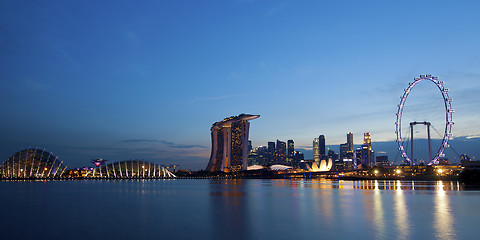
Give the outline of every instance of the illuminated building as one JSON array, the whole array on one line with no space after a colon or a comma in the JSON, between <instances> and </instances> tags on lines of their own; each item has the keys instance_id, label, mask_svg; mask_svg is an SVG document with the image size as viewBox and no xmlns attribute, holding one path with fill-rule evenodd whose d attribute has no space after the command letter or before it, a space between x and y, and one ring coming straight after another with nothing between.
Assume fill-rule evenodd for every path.
<instances>
[{"instance_id":1,"label":"illuminated building","mask_svg":"<svg viewBox=\"0 0 480 240\"><path fill-rule=\"evenodd\" d=\"M91 170L86 173L84 177L89 178L98 178L117 179L140 178L175 178L176 176L161 165L141 160L130 160L126 161L123 161L106 164L96 168L92 168Z\"/></svg>"},{"instance_id":2,"label":"illuminated building","mask_svg":"<svg viewBox=\"0 0 480 240\"><path fill-rule=\"evenodd\" d=\"M368 146L367 144L363 144L357 151L357 155L356 153L357 159L357 163L361 163L363 167L369 167L370 165L370 151L368 150ZM357 158L360 156L360 159Z\"/></svg>"},{"instance_id":3,"label":"illuminated building","mask_svg":"<svg viewBox=\"0 0 480 240\"><path fill-rule=\"evenodd\" d=\"M19 178L23 179L28 178L41 179L62 177L62 175L65 171L67 167L63 165L63 161L60 161L57 156L55 156L51 153L45 151L45 149L31 148L27 148L13 154L6 160L3 163L0 170L1 178Z\"/></svg>"},{"instance_id":4,"label":"illuminated building","mask_svg":"<svg viewBox=\"0 0 480 240\"><path fill-rule=\"evenodd\" d=\"M462 154L460 158L461 162L464 161L471 161L471 160L467 154Z\"/></svg>"},{"instance_id":5,"label":"illuminated building","mask_svg":"<svg viewBox=\"0 0 480 240\"><path fill-rule=\"evenodd\" d=\"M347 133L347 139L348 151L353 152L354 148L353 134L354 133L351 132Z\"/></svg>"},{"instance_id":6,"label":"illuminated building","mask_svg":"<svg viewBox=\"0 0 480 240\"><path fill-rule=\"evenodd\" d=\"M211 128L212 148L210 160L207 167L206 171L231 171L246 170L247 168L248 150L249 124L248 120L258 119L259 115L240 114L239 116L233 116L225 119L219 122L214 123Z\"/></svg>"},{"instance_id":7,"label":"illuminated building","mask_svg":"<svg viewBox=\"0 0 480 240\"><path fill-rule=\"evenodd\" d=\"M296 168L303 159L304 161L304 154L302 152L296 151L295 152L295 161L294 166L296 166Z\"/></svg>"},{"instance_id":8,"label":"illuminated building","mask_svg":"<svg viewBox=\"0 0 480 240\"><path fill-rule=\"evenodd\" d=\"M268 164L274 164L276 160L276 155L275 142L269 142L267 143L268 149L267 147L268 151L267 160Z\"/></svg>"},{"instance_id":9,"label":"illuminated building","mask_svg":"<svg viewBox=\"0 0 480 240\"><path fill-rule=\"evenodd\" d=\"M288 140L287 143L287 163L289 163L289 164L293 162L295 155L294 145L294 141L292 140Z\"/></svg>"},{"instance_id":10,"label":"illuminated building","mask_svg":"<svg viewBox=\"0 0 480 240\"><path fill-rule=\"evenodd\" d=\"M327 160L322 160L318 162L317 161L307 162L305 165L308 171L315 172L329 171L332 169L333 163L332 159L325 159Z\"/></svg>"},{"instance_id":11,"label":"illuminated building","mask_svg":"<svg viewBox=\"0 0 480 240\"><path fill-rule=\"evenodd\" d=\"M333 150L329 149L328 150L328 158L330 158L335 161L336 160L338 160L338 154L336 154Z\"/></svg>"},{"instance_id":12,"label":"illuminated building","mask_svg":"<svg viewBox=\"0 0 480 240\"><path fill-rule=\"evenodd\" d=\"M319 138L319 154L322 159L325 159L327 155L326 154L325 141L325 137L324 135L320 135Z\"/></svg>"},{"instance_id":13,"label":"illuminated building","mask_svg":"<svg viewBox=\"0 0 480 240\"><path fill-rule=\"evenodd\" d=\"M320 159L319 142L319 138L314 138L313 145L313 160L318 162Z\"/></svg>"},{"instance_id":14,"label":"illuminated building","mask_svg":"<svg viewBox=\"0 0 480 240\"><path fill-rule=\"evenodd\" d=\"M386 167L390 166L390 163L388 159L388 156L377 156L376 159L376 166L379 166Z\"/></svg>"},{"instance_id":15,"label":"illuminated building","mask_svg":"<svg viewBox=\"0 0 480 240\"><path fill-rule=\"evenodd\" d=\"M364 133L364 145L366 145L368 150L366 158L364 162L370 167L376 166L375 165L375 159L374 155L375 155L373 150L372 149L371 141L371 137L370 133Z\"/></svg>"},{"instance_id":16,"label":"illuminated building","mask_svg":"<svg viewBox=\"0 0 480 240\"><path fill-rule=\"evenodd\" d=\"M277 149L276 147L277 163L280 164L285 164L286 162L286 143L277 139Z\"/></svg>"},{"instance_id":17,"label":"illuminated building","mask_svg":"<svg viewBox=\"0 0 480 240\"><path fill-rule=\"evenodd\" d=\"M368 145L368 150L371 150L372 149L371 144L371 137L370 133L364 133L364 144L367 145Z\"/></svg>"},{"instance_id":18,"label":"illuminated building","mask_svg":"<svg viewBox=\"0 0 480 240\"><path fill-rule=\"evenodd\" d=\"M348 143L344 143L346 144L340 144L340 160L346 159L347 158L347 154L349 150L349 146Z\"/></svg>"}]
</instances>

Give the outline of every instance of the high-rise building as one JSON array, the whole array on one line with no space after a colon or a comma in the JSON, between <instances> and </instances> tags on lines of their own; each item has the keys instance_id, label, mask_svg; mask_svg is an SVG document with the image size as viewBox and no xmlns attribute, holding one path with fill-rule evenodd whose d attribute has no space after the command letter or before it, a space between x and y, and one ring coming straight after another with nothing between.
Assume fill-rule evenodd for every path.
<instances>
[{"instance_id":1,"label":"high-rise building","mask_svg":"<svg viewBox=\"0 0 480 240\"><path fill-rule=\"evenodd\" d=\"M231 171L246 170L247 166L248 152L249 123L248 120L252 120L261 116L259 115L241 114L238 116L233 116L213 124L211 129L212 145L211 157L206 170L209 171Z\"/></svg>"},{"instance_id":2,"label":"high-rise building","mask_svg":"<svg viewBox=\"0 0 480 240\"><path fill-rule=\"evenodd\" d=\"M277 159L277 164L286 164L286 143L277 139L276 153Z\"/></svg>"},{"instance_id":3,"label":"high-rise building","mask_svg":"<svg viewBox=\"0 0 480 240\"><path fill-rule=\"evenodd\" d=\"M327 155L326 154L325 137L324 135L320 135L319 138L319 152L320 158L325 159Z\"/></svg>"},{"instance_id":4,"label":"high-rise building","mask_svg":"<svg viewBox=\"0 0 480 240\"><path fill-rule=\"evenodd\" d=\"M320 159L319 142L319 138L314 138L313 143L313 160L318 162Z\"/></svg>"},{"instance_id":5,"label":"high-rise building","mask_svg":"<svg viewBox=\"0 0 480 240\"><path fill-rule=\"evenodd\" d=\"M363 144L359 149L360 150L360 154L358 153L356 154L357 158L357 162L362 164L363 167L369 167L370 165L370 151L368 150L368 146L367 144ZM360 156L360 159L358 159L359 158Z\"/></svg>"},{"instance_id":6,"label":"high-rise building","mask_svg":"<svg viewBox=\"0 0 480 240\"><path fill-rule=\"evenodd\" d=\"M338 160L338 154L336 154L333 150L329 149L328 150L328 158L332 159L333 161Z\"/></svg>"},{"instance_id":7,"label":"high-rise building","mask_svg":"<svg viewBox=\"0 0 480 240\"><path fill-rule=\"evenodd\" d=\"M370 133L366 132L368 133L364 133L364 144L367 145L368 145L368 149L370 150L372 149L371 146L371 137Z\"/></svg>"},{"instance_id":8,"label":"high-rise building","mask_svg":"<svg viewBox=\"0 0 480 240\"><path fill-rule=\"evenodd\" d=\"M347 139L348 151L349 151L353 152L354 148L353 134L354 133L350 132L348 133L347 134Z\"/></svg>"},{"instance_id":9,"label":"high-rise building","mask_svg":"<svg viewBox=\"0 0 480 240\"><path fill-rule=\"evenodd\" d=\"M294 159L295 154L294 145L294 141L292 140L288 140L287 143L287 164L288 162L290 166L291 164Z\"/></svg>"},{"instance_id":10,"label":"high-rise building","mask_svg":"<svg viewBox=\"0 0 480 240\"><path fill-rule=\"evenodd\" d=\"M302 160L304 160L304 154L302 153L303 152L295 151L295 160L297 163L297 164Z\"/></svg>"},{"instance_id":11,"label":"high-rise building","mask_svg":"<svg viewBox=\"0 0 480 240\"><path fill-rule=\"evenodd\" d=\"M267 143L268 149L268 164L275 164L276 158L276 153L275 142L269 142Z\"/></svg>"},{"instance_id":12,"label":"high-rise building","mask_svg":"<svg viewBox=\"0 0 480 240\"><path fill-rule=\"evenodd\" d=\"M344 143L346 144L340 144L340 160L342 160L348 158L349 147L348 143Z\"/></svg>"},{"instance_id":13,"label":"high-rise building","mask_svg":"<svg viewBox=\"0 0 480 240\"><path fill-rule=\"evenodd\" d=\"M375 166L375 162L374 151L372 150L371 137L370 133L366 132L368 133L364 133L364 145L366 145L368 150L367 157L367 161L365 161L368 166L371 167Z\"/></svg>"}]
</instances>

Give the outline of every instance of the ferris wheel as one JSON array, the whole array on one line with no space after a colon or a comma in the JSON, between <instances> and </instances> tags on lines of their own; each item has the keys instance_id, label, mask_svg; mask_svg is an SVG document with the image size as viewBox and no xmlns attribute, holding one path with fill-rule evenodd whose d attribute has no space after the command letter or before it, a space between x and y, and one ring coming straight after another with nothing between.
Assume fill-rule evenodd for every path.
<instances>
[{"instance_id":1,"label":"ferris wheel","mask_svg":"<svg viewBox=\"0 0 480 240\"><path fill-rule=\"evenodd\" d=\"M420 75L420 77L416 77L413 82L409 83L409 86L405 89L398 108L395 125L396 125L396 141L397 141L400 153L407 164L411 165L415 164L413 141L414 134L413 127L416 125L425 125L427 128L428 147L429 153L427 164L431 165L438 162L439 158L444 157L443 151L444 153L445 148L449 147L448 143L449 139L452 135L452 126L454 123L452 119L454 111L451 104L452 100L448 95L449 89L444 87L444 82L438 80L438 77L430 75ZM420 121L409 119L413 122L404 123L405 127L409 127L410 136L402 136L402 117L407 98L415 86L422 82L430 82L434 83L442 95L444 108L444 110L442 105L442 116L444 113L445 121L442 120L441 123L444 127L443 138L440 147L433 157L430 136L430 128L432 124L428 121ZM408 137L411 137L410 152L410 156L407 152L408 150Z\"/></svg>"}]
</instances>

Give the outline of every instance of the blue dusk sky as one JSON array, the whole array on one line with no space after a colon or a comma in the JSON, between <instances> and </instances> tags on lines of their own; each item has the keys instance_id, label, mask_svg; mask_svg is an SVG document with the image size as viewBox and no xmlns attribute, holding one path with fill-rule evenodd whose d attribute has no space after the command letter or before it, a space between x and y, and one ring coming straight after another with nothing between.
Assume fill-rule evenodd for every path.
<instances>
[{"instance_id":1,"label":"blue dusk sky","mask_svg":"<svg viewBox=\"0 0 480 240\"><path fill-rule=\"evenodd\" d=\"M38 146L52 152L72 167L90 165L90 159L103 158L112 161L142 159L165 164L180 164L180 168L201 169L206 167L210 153L210 128L212 123L240 113L260 114L260 118L251 121L250 138L254 145L265 145L269 141L294 139L297 147L308 151L314 138L321 134L326 136L327 145L337 145L346 141L346 132L353 132L357 143L362 143L363 132L371 132L373 142L394 141L397 105L408 83L421 74L432 74L444 81L453 99L454 119L453 136L466 141L480 138L480 1L321 1L192 1L37 1L3 0L0 5L0 88L1 138L0 157L4 159L22 148ZM479 157L480 145L470 143L469 155ZM427 94L442 94L432 85ZM396 148L383 150L389 154L396 154Z\"/></svg>"}]
</instances>

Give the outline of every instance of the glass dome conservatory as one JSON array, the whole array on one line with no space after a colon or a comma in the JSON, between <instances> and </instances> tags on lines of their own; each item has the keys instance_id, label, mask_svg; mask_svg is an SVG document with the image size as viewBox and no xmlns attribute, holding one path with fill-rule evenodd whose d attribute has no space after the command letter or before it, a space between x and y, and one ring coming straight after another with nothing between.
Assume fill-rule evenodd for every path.
<instances>
[{"instance_id":1,"label":"glass dome conservatory","mask_svg":"<svg viewBox=\"0 0 480 240\"><path fill-rule=\"evenodd\" d=\"M1 178L28 179L41 179L61 177L67 168L67 166L62 165L64 161L60 161L57 156L55 156L44 149L34 148L27 148L13 154L6 160L3 163L0 167Z\"/></svg>"}]
</instances>

